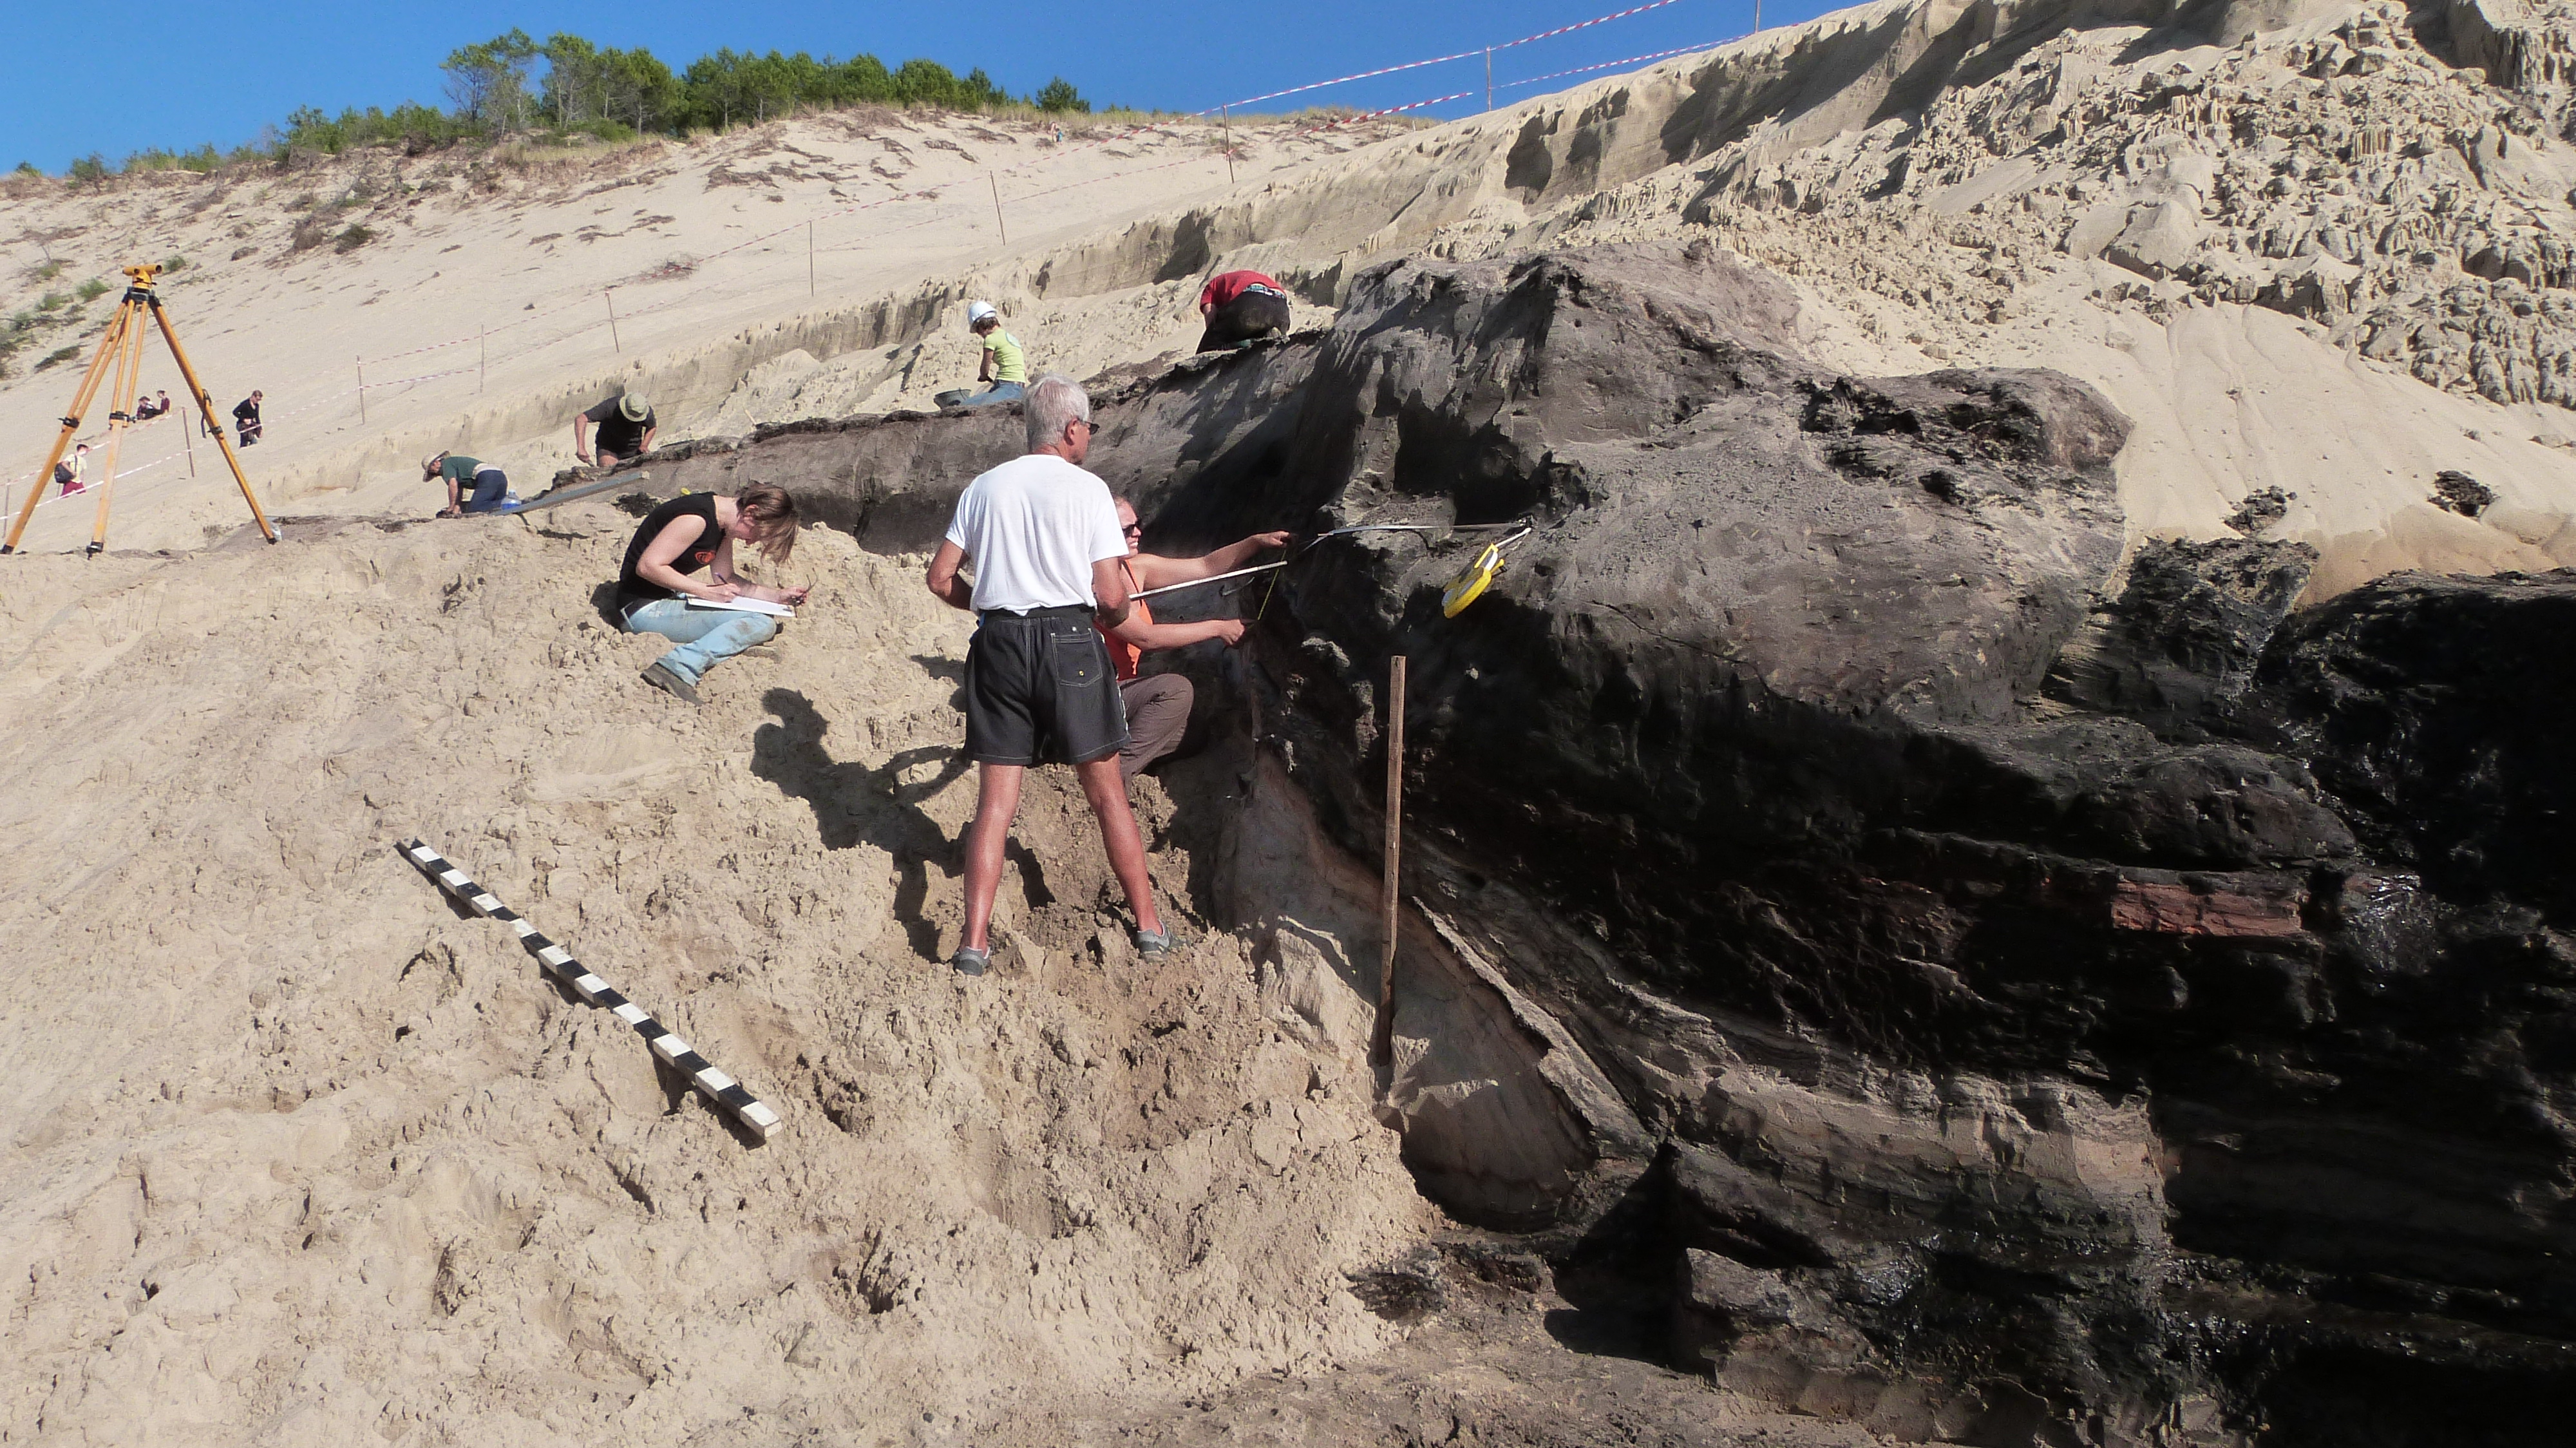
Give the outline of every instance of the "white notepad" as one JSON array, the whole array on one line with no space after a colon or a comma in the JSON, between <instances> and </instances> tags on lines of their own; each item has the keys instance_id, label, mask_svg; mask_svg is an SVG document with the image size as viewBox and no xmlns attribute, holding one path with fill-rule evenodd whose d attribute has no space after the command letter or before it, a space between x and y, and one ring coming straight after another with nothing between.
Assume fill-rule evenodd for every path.
<instances>
[{"instance_id":1,"label":"white notepad","mask_svg":"<svg viewBox=\"0 0 2576 1448\"><path fill-rule=\"evenodd\" d=\"M692 596L687 599L688 606L692 608L750 612L792 619L795 615L793 607L745 597L727 601L713 601Z\"/></svg>"}]
</instances>

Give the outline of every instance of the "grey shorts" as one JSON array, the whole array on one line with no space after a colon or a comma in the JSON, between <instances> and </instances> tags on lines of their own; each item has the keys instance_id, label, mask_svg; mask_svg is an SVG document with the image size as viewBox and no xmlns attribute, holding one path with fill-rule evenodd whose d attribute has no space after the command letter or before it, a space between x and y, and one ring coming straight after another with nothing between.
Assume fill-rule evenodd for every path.
<instances>
[{"instance_id":1,"label":"grey shorts","mask_svg":"<svg viewBox=\"0 0 2576 1448\"><path fill-rule=\"evenodd\" d=\"M1070 606L1021 615L999 610L984 611L969 650L965 677L966 755L977 763L1024 765L1054 762L1082 764L1116 755L1128 741L1123 702L1106 648L1093 625L1089 606Z\"/></svg>"}]
</instances>

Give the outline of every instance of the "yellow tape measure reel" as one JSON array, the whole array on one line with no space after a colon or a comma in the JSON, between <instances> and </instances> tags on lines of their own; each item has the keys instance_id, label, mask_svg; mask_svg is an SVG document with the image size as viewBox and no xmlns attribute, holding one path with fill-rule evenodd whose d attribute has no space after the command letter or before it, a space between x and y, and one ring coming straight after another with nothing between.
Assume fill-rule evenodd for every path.
<instances>
[{"instance_id":1,"label":"yellow tape measure reel","mask_svg":"<svg viewBox=\"0 0 2576 1448\"><path fill-rule=\"evenodd\" d=\"M1532 529L1525 528L1481 550L1467 568L1449 583L1443 590L1443 618L1453 618L1485 593L1505 562L1504 549L1528 536Z\"/></svg>"},{"instance_id":2,"label":"yellow tape measure reel","mask_svg":"<svg viewBox=\"0 0 2576 1448\"><path fill-rule=\"evenodd\" d=\"M1485 592L1502 565L1503 555L1499 544L1489 544L1480 552L1472 563L1446 586L1443 593L1443 612L1445 618L1454 618Z\"/></svg>"}]
</instances>

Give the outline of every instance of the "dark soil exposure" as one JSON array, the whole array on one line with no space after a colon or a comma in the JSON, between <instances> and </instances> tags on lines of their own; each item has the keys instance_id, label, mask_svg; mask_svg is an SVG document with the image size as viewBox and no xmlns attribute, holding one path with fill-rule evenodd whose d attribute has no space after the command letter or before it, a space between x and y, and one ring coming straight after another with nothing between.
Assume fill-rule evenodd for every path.
<instances>
[{"instance_id":1,"label":"dark soil exposure","mask_svg":"<svg viewBox=\"0 0 2576 1448\"><path fill-rule=\"evenodd\" d=\"M1218 895L1253 939L1291 919L1371 942L1388 657L1408 658L1406 911L1386 1106L1421 1186L1456 1217L1520 1241L1607 1350L1670 1362L1770 1400L1894 1436L1988 1443L2528 1444L2552 1439L2576 1411L2576 936L2559 827L2576 790L2562 758L2576 578L2390 579L2294 614L2313 554L2261 541L2146 546L2125 566L2110 467L2128 423L2087 387L2052 373L1964 370L1901 378L1838 377L1798 358L1788 289L1699 249L1659 245L1546 254L1514 264L1395 263L1361 274L1335 327L1104 394L1094 468L1139 501L1156 551L1187 551L1264 527L1531 522L1490 592L1450 620L1440 590L1494 534L1359 533L1318 544L1268 588L1173 607L1258 613L1244 680L1262 744L1230 857L1313 851L1311 872L1218 867ZM898 417L777 430L655 470L690 486L760 476L819 490L871 550L917 550L1017 420Z\"/></svg>"}]
</instances>

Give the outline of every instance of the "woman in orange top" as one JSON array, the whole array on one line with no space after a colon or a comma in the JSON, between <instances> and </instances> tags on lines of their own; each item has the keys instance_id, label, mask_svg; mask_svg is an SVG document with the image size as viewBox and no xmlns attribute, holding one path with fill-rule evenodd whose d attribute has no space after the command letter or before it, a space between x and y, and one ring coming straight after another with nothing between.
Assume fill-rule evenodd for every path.
<instances>
[{"instance_id":1,"label":"woman in orange top","mask_svg":"<svg viewBox=\"0 0 2576 1448\"><path fill-rule=\"evenodd\" d=\"M1156 623L1147 604L1140 600L1117 628L1103 630L1125 703L1129 741L1121 753L1121 776L1130 780L1149 764L1176 750L1187 728L1195 695L1189 680L1178 674L1139 675L1142 652L1179 648L1214 638L1231 647L1239 642L1246 626L1240 620L1222 619L1188 623ZM1122 562L1132 593L1212 577L1244 566L1259 551L1286 546L1290 536L1286 531L1264 532L1195 558L1170 558L1140 552L1141 529L1137 511L1122 497L1115 502L1129 552Z\"/></svg>"}]
</instances>

